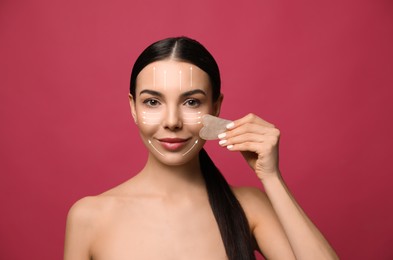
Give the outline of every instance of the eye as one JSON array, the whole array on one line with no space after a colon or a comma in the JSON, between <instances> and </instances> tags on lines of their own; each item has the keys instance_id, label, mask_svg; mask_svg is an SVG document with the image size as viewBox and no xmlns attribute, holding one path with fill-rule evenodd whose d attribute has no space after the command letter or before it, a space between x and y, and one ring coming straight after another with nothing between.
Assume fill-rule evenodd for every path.
<instances>
[{"instance_id":1,"label":"eye","mask_svg":"<svg viewBox=\"0 0 393 260\"><path fill-rule=\"evenodd\" d=\"M147 99L142 102L147 106L152 107L156 107L160 105L160 102L158 100L154 99L150 99L152 98L148 99Z\"/></svg>"},{"instance_id":2,"label":"eye","mask_svg":"<svg viewBox=\"0 0 393 260\"><path fill-rule=\"evenodd\" d=\"M195 99L187 99L184 104L189 107L193 108L200 107L198 106L202 103L199 100Z\"/></svg>"}]
</instances>

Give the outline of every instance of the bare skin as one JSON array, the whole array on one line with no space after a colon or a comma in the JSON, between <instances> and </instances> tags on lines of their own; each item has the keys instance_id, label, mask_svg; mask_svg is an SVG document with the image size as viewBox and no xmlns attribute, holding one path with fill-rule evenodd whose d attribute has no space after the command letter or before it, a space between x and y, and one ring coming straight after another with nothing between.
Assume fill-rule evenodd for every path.
<instances>
[{"instance_id":1,"label":"bare skin","mask_svg":"<svg viewBox=\"0 0 393 260\"><path fill-rule=\"evenodd\" d=\"M184 62L165 60L147 66L138 76L137 97L130 96L131 112L139 128L141 137L149 151L148 160L143 170L130 180L98 196L84 198L76 203L70 210L67 223L64 260L73 260L172 259L227 259L224 246L208 200L204 181L200 170L198 153L204 142L197 137L201 125L189 121L189 115L208 114L218 115L222 97L215 103L211 100L211 91L207 74ZM278 145L280 133L273 125L254 115L250 114L234 122L220 138L220 145L227 150L241 153L264 186L266 193L254 188L233 188L234 193L243 207L255 240L255 249L261 251L269 259L337 259L335 252L302 210L287 188L278 168ZM178 137L185 140L180 149L164 143L167 137ZM161 122L156 125L157 117ZM184 82L190 82L187 86Z\"/></svg>"},{"instance_id":2,"label":"bare skin","mask_svg":"<svg viewBox=\"0 0 393 260\"><path fill-rule=\"evenodd\" d=\"M69 247L81 246L82 242L84 249L69 253L90 252L81 258L77 255L66 255L66 259L199 259L225 259L225 252L217 226L209 205L201 176L195 175L184 176L179 170L179 178L173 178L173 172L168 172L170 181L165 176L165 172L161 169L161 178L151 178L156 168L144 170L131 180L99 196L86 198L78 202L71 211L70 215L75 214L87 214L79 217L79 223L75 223L76 226L85 226L88 230L83 232L88 235L79 241L77 233L74 240L69 238Z\"/></svg>"}]
</instances>

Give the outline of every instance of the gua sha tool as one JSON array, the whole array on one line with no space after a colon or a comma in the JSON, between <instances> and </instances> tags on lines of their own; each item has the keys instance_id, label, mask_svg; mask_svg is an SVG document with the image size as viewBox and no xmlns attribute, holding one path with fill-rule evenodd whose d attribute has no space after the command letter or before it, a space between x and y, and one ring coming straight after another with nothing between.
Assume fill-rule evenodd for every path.
<instances>
[{"instance_id":1,"label":"gua sha tool","mask_svg":"<svg viewBox=\"0 0 393 260\"><path fill-rule=\"evenodd\" d=\"M218 135L226 131L227 130L226 125L227 125L232 122L232 121L220 118L207 114L202 117L202 120L203 128L200 130L199 135L202 139L207 140L211 140L218 139Z\"/></svg>"}]
</instances>

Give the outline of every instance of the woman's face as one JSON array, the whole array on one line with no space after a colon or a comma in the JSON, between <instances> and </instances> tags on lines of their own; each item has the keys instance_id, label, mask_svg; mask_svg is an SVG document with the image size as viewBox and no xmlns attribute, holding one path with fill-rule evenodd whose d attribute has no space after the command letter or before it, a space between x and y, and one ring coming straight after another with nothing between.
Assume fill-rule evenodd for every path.
<instances>
[{"instance_id":1,"label":"woman's face","mask_svg":"<svg viewBox=\"0 0 393 260\"><path fill-rule=\"evenodd\" d=\"M212 92L208 74L194 65L189 63L171 60L164 60L152 63L145 67L139 74L136 81L135 102L131 96L130 98L132 114L137 124L144 143L149 150L157 159L166 164L171 165L180 165L189 161L197 155L204 144L204 140L200 139L199 132L202 127L201 118L204 114L209 114L218 115L221 102L221 98L213 105Z\"/></svg>"}]
</instances>

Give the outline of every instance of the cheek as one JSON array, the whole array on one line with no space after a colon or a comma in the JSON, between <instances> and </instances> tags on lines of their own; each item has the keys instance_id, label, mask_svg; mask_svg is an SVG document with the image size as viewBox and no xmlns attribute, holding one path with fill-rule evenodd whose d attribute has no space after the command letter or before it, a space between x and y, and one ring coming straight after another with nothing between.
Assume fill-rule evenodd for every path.
<instances>
[{"instance_id":1,"label":"cheek","mask_svg":"<svg viewBox=\"0 0 393 260\"><path fill-rule=\"evenodd\" d=\"M153 125L139 124L139 131L142 136L146 138L149 138L155 134L158 130L159 129L159 125Z\"/></svg>"},{"instance_id":2,"label":"cheek","mask_svg":"<svg viewBox=\"0 0 393 260\"><path fill-rule=\"evenodd\" d=\"M163 119L163 113L161 112L142 111L141 111L138 115L139 120L138 121L145 125L150 125L152 126L161 124L161 123Z\"/></svg>"},{"instance_id":3,"label":"cheek","mask_svg":"<svg viewBox=\"0 0 393 260\"><path fill-rule=\"evenodd\" d=\"M203 126L202 121L202 117L207 113L204 111L200 111L196 112L184 112L183 115L183 128L187 129L190 132L194 133L195 135L199 135L199 131L201 130Z\"/></svg>"},{"instance_id":4,"label":"cheek","mask_svg":"<svg viewBox=\"0 0 393 260\"><path fill-rule=\"evenodd\" d=\"M158 112L141 111L137 113L138 128L143 135L151 135L155 133L159 128L161 124L163 118L162 113Z\"/></svg>"},{"instance_id":5,"label":"cheek","mask_svg":"<svg viewBox=\"0 0 393 260\"><path fill-rule=\"evenodd\" d=\"M193 112L188 111L184 111L183 113L182 111L182 115L183 123L184 125L188 125L192 126L194 125L196 126L201 124L202 112L200 111L191 111Z\"/></svg>"}]
</instances>

